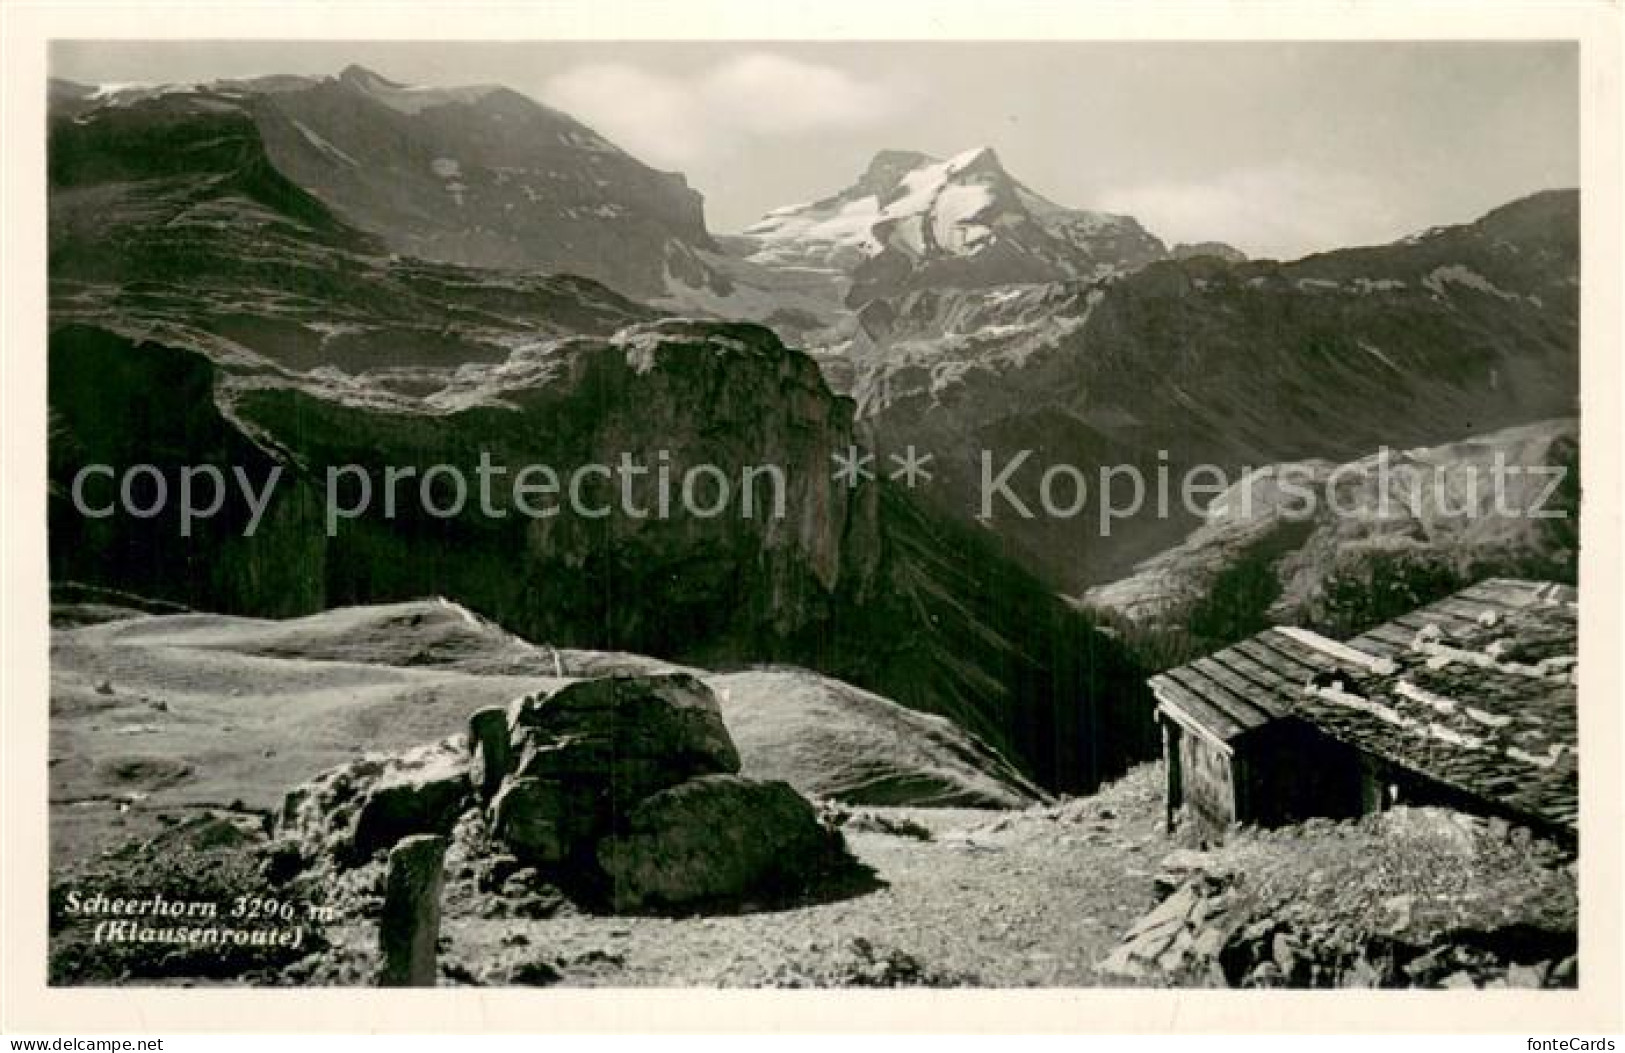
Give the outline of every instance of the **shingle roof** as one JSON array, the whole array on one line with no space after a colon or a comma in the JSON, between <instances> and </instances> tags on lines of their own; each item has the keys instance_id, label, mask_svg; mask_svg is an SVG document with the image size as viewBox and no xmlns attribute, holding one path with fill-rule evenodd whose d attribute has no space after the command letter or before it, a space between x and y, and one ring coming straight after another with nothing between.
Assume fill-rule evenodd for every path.
<instances>
[{"instance_id":1,"label":"shingle roof","mask_svg":"<svg viewBox=\"0 0 1625 1053\"><path fill-rule=\"evenodd\" d=\"M1578 614L1574 589L1561 585L1494 578L1385 624L1343 644L1301 630L1277 628L1151 679L1152 687L1167 715L1227 745L1258 727L1288 715L1312 723L1329 736L1468 793L1565 826L1577 826L1577 720L1575 666Z\"/></svg>"}]
</instances>

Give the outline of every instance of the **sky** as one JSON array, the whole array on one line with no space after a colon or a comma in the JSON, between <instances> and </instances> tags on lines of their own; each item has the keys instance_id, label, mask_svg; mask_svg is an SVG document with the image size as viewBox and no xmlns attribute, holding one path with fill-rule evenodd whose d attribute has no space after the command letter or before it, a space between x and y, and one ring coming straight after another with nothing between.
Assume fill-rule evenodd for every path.
<instances>
[{"instance_id":1,"label":"sky","mask_svg":"<svg viewBox=\"0 0 1625 1053\"><path fill-rule=\"evenodd\" d=\"M695 43L170 41L166 42L58 42L52 53L52 74L87 83L138 81L187 82L270 73L332 74L354 62L405 84L500 83L568 112L652 166L682 172L706 198L707 223L715 233L738 232L772 208L825 197L852 183L880 148L915 149L944 158L974 146L993 146L1012 175L1061 205L1129 213L1168 242L1224 240L1255 256L1292 258L1337 247L1388 242L1434 225L1464 222L1535 190L1579 184L1578 48L1564 42L1183 43Z\"/></svg>"}]
</instances>

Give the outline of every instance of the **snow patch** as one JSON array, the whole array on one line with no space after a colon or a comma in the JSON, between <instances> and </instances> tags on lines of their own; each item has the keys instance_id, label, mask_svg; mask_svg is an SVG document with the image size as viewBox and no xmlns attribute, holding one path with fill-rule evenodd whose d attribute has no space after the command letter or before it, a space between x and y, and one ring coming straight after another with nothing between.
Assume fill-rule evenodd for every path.
<instances>
[{"instance_id":1,"label":"snow patch","mask_svg":"<svg viewBox=\"0 0 1625 1053\"><path fill-rule=\"evenodd\" d=\"M314 131L302 122L294 120L293 125L309 143L320 152L338 161L351 167L360 167L359 163L351 156Z\"/></svg>"},{"instance_id":2,"label":"snow patch","mask_svg":"<svg viewBox=\"0 0 1625 1053\"><path fill-rule=\"evenodd\" d=\"M1359 340L1357 346L1371 355L1396 372L1403 372L1400 366L1389 356L1379 348L1364 340Z\"/></svg>"},{"instance_id":3,"label":"snow patch","mask_svg":"<svg viewBox=\"0 0 1625 1053\"><path fill-rule=\"evenodd\" d=\"M1435 268L1423 281L1424 286L1439 295L1448 295L1447 286L1456 285L1498 297L1504 300L1513 300L1519 298L1515 295L1500 289L1482 275L1463 265L1455 264Z\"/></svg>"},{"instance_id":4,"label":"snow patch","mask_svg":"<svg viewBox=\"0 0 1625 1053\"><path fill-rule=\"evenodd\" d=\"M994 229L1004 217L985 216L994 203L993 191L975 174L964 171L991 152L985 146L960 153L947 161L925 163L902 175L893 197L883 204L875 194L776 208L742 232L761 243L751 261L771 266L816 263L833 267L845 255L873 256L890 244L915 257L935 250L957 255L975 254L994 239Z\"/></svg>"}]
</instances>

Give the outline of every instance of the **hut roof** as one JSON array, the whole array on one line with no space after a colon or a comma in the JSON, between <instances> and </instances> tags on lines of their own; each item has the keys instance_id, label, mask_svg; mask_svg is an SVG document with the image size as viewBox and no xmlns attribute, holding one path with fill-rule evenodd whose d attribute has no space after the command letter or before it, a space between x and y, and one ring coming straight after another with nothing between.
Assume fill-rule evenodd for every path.
<instances>
[{"instance_id":1,"label":"hut roof","mask_svg":"<svg viewBox=\"0 0 1625 1053\"><path fill-rule=\"evenodd\" d=\"M1328 736L1478 797L1571 829L1577 825L1576 595L1573 588L1547 583L1494 578L1394 620L1342 644L1301 629L1275 628L1151 679L1161 710L1171 719L1229 748L1253 730L1287 717L1312 723Z\"/></svg>"}]
</instances>

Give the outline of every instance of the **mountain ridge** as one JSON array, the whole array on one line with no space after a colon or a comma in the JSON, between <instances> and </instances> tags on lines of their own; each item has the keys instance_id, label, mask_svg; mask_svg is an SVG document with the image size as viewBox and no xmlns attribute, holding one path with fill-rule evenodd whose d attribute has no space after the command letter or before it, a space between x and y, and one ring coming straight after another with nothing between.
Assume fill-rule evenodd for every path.
<instances>
[{"instance_id":1,"label":"mountain ridge","mask_svg":"<svg viewBox=\"0 0 1625 1053\"><path fill-rule=\"evenodd\" d=\"M336 76L267 78L188 84L97 87L52 81L52 114L81 123L167 99L186 99L197 109L236 108L253 118L275 168L354 226L380 239L396 252L433 261L488 268L571 273L601 281L625 294L648 299L671 295L673 285L704 288L719 283L698 255L716 250L703 218L703 199L681 176L647 166L572 117L504 87L427 88L400 84L353 65Z\"/></svg>"}]
</instances>

